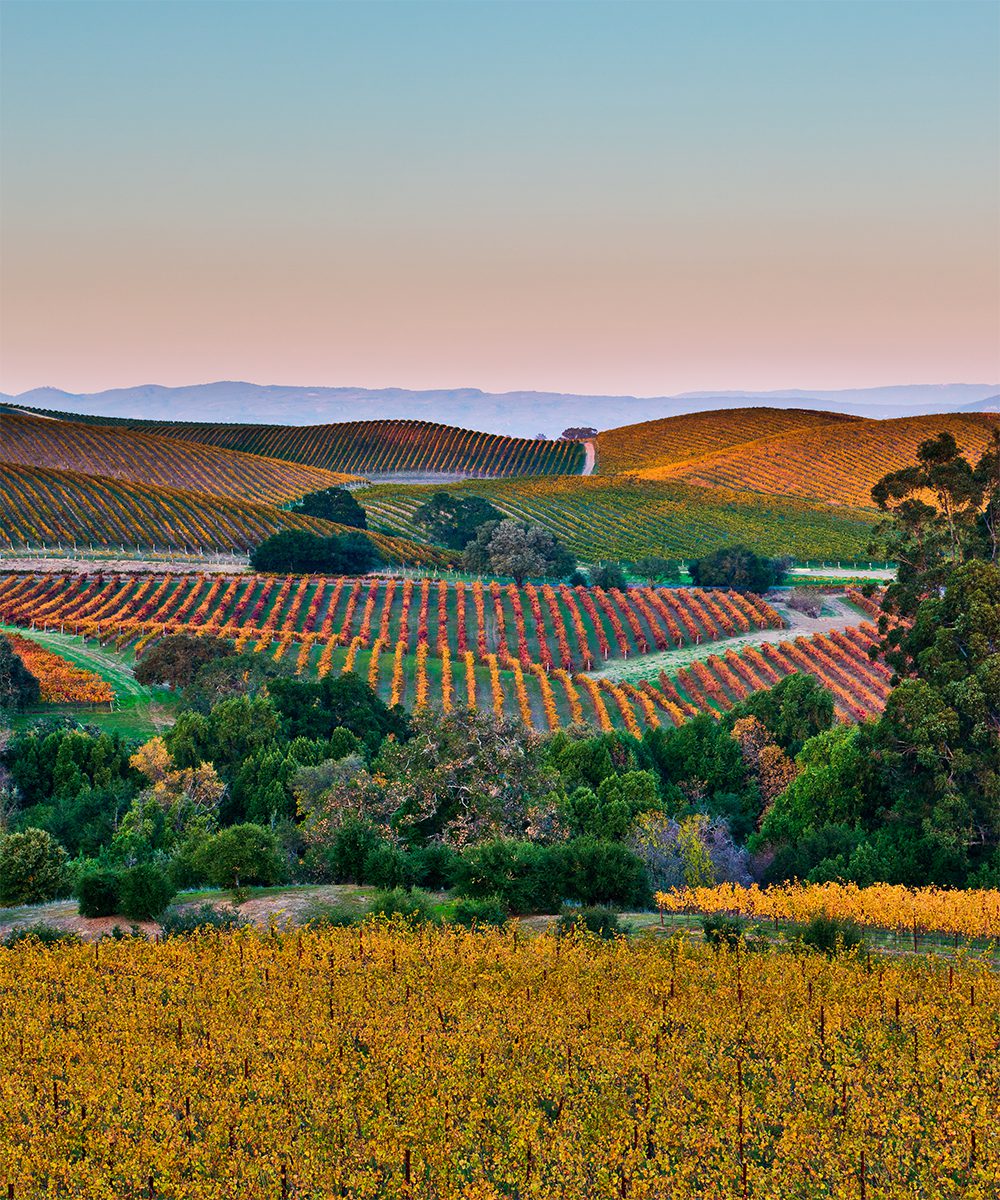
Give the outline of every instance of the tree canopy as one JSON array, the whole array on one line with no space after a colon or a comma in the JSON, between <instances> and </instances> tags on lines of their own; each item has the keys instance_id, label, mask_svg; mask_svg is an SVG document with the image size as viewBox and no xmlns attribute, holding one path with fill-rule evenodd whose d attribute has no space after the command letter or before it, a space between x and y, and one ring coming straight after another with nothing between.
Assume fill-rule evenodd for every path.
<instances>
[{"instance_id":1,"label":"tree canopy","mask_svg":"<svg viewBox=\"0 0 1000 1200\"><path fill-rule=\"evenodd\" d=\"M689 573L694 585L700 587L726 587L737 591L762 593L782 582L786 571L784 560L772 559L759 555L743 544L722 548L689 563Z\"/></svg>"},{"instance_id":2,"label":"tree canopy","mask_svg":"<svg viewBox=\"0 0 1000 1200\"><path fill-rule=\"evenodd\" d=\"M424 528L431 541L454 550L463 550L475 537L480 527L489 522L496 522L503 519L503 514L485 499L475 496L457 496L441 491L433 494L430 499L415 510L413 520Z\"/></svg>"},{"instance_id":3,"label":"tree canopy","mask_svg":"<svg viewBox=\"0 0 1000 1200\"><path fill-rule=\"evenodd\" d=\"M324 537L301 530L286 530L273 535L260 544L250 556L251 566L258 571L272 573L356 575L368 573L378 563L378 554L374 545L366 535L361 532Z\"/></svg>"},{"instance_id":4,"label":"tree canopy","mask_svg":"<svg viewBox=\"0 0 1000 1200\"><path fill-rule=\"evenodd\" d=\"M359 529L367 529L367 513L350 491L341 487L333 487L305 494L289 507L291 511Z\"/></svg>"},{"instance_id":5,"label":"tree canopy","mask_svg":"<svg viewBox=\"0 0 1000 1200\"><path fill-rule=\"evenodd\" d=\"M530 576L565 578L575 569L576 558L546 529L507 518L498 522L488 522L480 527L475 538L466 548L464 558L466 568L472 571L512 577L519 586Z\"/></svg>"}]
</instances>

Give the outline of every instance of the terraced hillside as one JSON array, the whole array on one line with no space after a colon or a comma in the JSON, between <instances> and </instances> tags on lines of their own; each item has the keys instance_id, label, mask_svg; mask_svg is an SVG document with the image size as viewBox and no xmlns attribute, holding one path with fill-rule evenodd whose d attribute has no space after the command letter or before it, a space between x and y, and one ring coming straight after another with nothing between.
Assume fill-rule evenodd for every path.
<instances>
[{"instance_id":1,"label":"terraced hillside","mask_svg":"<svg viewBox=\"0 0 1000 1200\"><path fill-rule=\"evenodd\" d=\"M853 558L863 555L875 520L870 512L823 506L792 498L694 486L683 482L653 482L629 476L595 476L590 477L468 482L448 486L449 493L483 495L507 515L548 527L584 561L612 558L629 559L652 553L684 559L736 542L746 542L766 554L793 556L801 560ZM423 535L411 518L415 509L428 498L428 488L383 484L356 493L377 525L416 538Z\"/></svg>"},{"instance_id":2,"label":"terraced hillside","mask_svg":"<svg viewBox=\"0 0 1000 1200\"><path fill-rule=\"evenodd\" d=\"M192 551L247 551L272 534L285 529L304 529L327 534L340 531L342 527L278 509L186 491L144 485L74 472L0 464L0 541L14 548L29 546L85 545ZM436 565L450 560L445 552L372 533L372 539L389 561Z\"/></svg>"},{"instance_id":3,"label":"terraced hillside","mask_svg":"<svg viewBox=\"0 0 1000 1200\"><path fill-rule=\"evenodd\" d=\"M833 427L830 431L851 422L867 423L858 418L820 411L758 407L748 407L726 410L716 410L676 416L614 428L600 433L597 440L597 469L600 474L618 474L638 469L678 463L785 433Z\"/></svg>"},{"instance_id":4,"label":"terraced hillside","mask_svg":"<svg viewBox=\"0 0 1000 1200\"><path fill-rule=\"evenodd\" d=\"M349 479L349 475L137 431L120 426L106 426L0 412L0 461L27 467L43 467L257 503L282 504L309 492L334 486Z\"/></svg>"},{"instance_id":5,"label":"terraced hillside","mask_svg":"<svg viewBox=\"0 0 1000 1200\"><path fill-rule=\"evenodd\" d=\"M884 474L913 464L919 443L943 431L952 433L961 449L974 461L982 454L994 429L1000 428L1000 419L990 414L949 415L878 421L848 421L788 431L747 444L733 446L681 462L643 467L638 474L651 481L688 483L711 488L730 488L753 494L796 496L822 504L860 508L872 507L870 490Z\"/></svg>"},{"instance_id":6,"label":"terraced hillside","mask_svg":"<svg viewBox=\"0 0 1000 1200\"><path fill-rule=\"evenodd\" d=\"M130 420L121 423L126 427L195 443L235 450L330 470L355 474L423 473L463 474L492 478L539 475L574 475L583 472L585 457L583 446L574 442L534 440L472 431L424 421L364 421L312 426L164 423Z\"/></svg>"},{"instance_id":7,"label":"terraced hillside","mask_svg":"<svg viewBox=\"0 0 1000 1200\"><path fill-rule=\"evenodd\" d=\"M719 713L795 670L813 674L831 691L841 720L863 719L880 711L889 690L889 671L867 653L877 638L875 626L847 613L813 634L781 631L781 617L763 598L696 589L631 588L626 591L418 580L350 579L240 575L0 575L0 622L83 635L138 653L166 631L220 634L301 674L357 673L387 701L418 709L483 708L539 729L555 729L581 721L638 734L647 726L680 724L700 712Z\"/></svg>"}]
</instances>

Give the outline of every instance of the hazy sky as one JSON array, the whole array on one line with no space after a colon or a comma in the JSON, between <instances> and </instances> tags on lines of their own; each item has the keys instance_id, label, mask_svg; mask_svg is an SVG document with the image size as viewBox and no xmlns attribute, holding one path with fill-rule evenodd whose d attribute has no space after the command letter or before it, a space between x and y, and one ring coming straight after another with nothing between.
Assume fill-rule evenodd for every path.
<instances>
[{"instance_id":1,"label":"hazy sky","mask_svg":"<svg viewBox=\"0 0 1000 1200\"><path fill-rule=\"evenodd\" d=\"M0 3L0 391L50 384L77 391L150 382L177 384L229 378L266 383L665 393L691 389L817 387L1000 380L1000 6L994 0L599 3L457 3L29 2Z\"/></svg>"}]
</instances>

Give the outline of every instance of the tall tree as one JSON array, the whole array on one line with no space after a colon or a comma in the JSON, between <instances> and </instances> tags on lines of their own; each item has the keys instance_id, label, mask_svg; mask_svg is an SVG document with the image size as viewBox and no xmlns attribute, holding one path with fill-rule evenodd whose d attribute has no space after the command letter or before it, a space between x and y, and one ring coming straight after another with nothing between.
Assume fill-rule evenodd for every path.
<instances>
[{"instance_id":1,"label":"tall tree","mask_svg":"<svg viewBox=\"0 0 1000 1200\"><path fill-rule=\"evenodd\" d=\"M512 577L519 587L528 576L565 578L575 568L575 559L547 529L510 519L483 525L465 552L465 564L468 570Z\"/></svg>"},{"instance_id":2,"label":"tall tree","mask_svg":"<svg viewBox=\"0 0 1000 1200\"><path fill-rule=\"evenodd\" d=\"M485 499L477 496L458 497L442 491L433 494L429 500L415 510L413 520L424 528L432 541L451 549L462 550L474 539L480 527L489 522L496 522L503 519L503 514Z\"/></svg>"}]
</instances>

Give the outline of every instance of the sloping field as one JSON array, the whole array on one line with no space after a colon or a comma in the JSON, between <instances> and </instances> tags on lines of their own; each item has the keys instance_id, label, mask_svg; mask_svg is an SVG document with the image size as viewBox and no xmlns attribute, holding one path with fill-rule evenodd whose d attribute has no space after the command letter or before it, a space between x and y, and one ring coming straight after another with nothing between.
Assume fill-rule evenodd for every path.
<instances>
[{"instance_id":1,"label":"sloping field","mask_svg":"<svg viewBox=\"0 0 1000 1200\"><path fill-rule=\"evenodd\" d=\"M22 466L50 468L264 504L282 504L311 491L318 491L345 482L349 475L136 431L120 426L106 426L0 413L0 461Z\"/></svg>"},{"instance_id":2,"label":"sloping field","mask_svg":"<svg viewBox=\"0 0 1000 1200\"><path fill-rule=\"evenodd\" d=\"M745 542L766 555L790 555L800 560L853 559L864 555L874 521L872 513L845 509L838 510L792 498L694 486L690 484L619 477L595 476L470 483L448 486L449 493L483 495L508 516L546 526L584 561L612 558L632 559L648 553L686 559L735 542ZM413 511L429 497L429 489L396 485L378 485L356 493L376 524L414 538L423 534L411 521Z\"/></svg>"},{"instance_id":3,"label":"sloping field","mask_svg":"<svg viewBox=\"0 0 1000 1200\"><path fill-rule=\"evenodd\" d=\"M134 636L171 629L226 631L232 637L258 638L265 633L297 642L310 639L347 646L354 641L367 650L375 641L413 653L423 644L438 656L447 648L459 656L471 649L481 658L495 653L504 664L515 657L527 670L535 660L547 668L586 669L607 659L715 641L761 629L781 627L781 619L765 600L725 591L632 588L627 591L495 583L299 577L295 576L91 574L72 579L53 573L35 575L0 574L0 617L21 625L60 625L82 633L96 632L99 623Z\"/></svg>"},{"instance_id":4,"label":"sloping field","mask_svg":"<svg viewBox=\"0 0 1000 1200\"><path fill-rule=\"evenodd\" d=\"M879 421L849 421L779 434L747 445L724 449L692 461L644 468L639 473L643 478L664 482L680 482L713 488L730 488L758 494L798 496L822 504L872 509L871 488L885 474L913 464L919 443L944 431L952 433L961 449L975 461L986 447L992 430L998 427L998 418L987 414L947 415Z\"/></svg>"},{"instance_id":5,"label":"sloping field","mask_svg":"<svg viewBox=\"0 0 1000 1200\"><path fill-rule=\"evenodd\" d=\"M0 463L0 541L13 547L70 545L119 546L194 551L247 551L272 534L285 529L304 529L326 534L342 531L343 527L270 507L72 472ZM390 561L437 564L449 561L445 552L372 533L372 540Z\"/></svg>"},{"instance_id":6,"label":"sloping field","mask_svg":"<svg viewBox=\"0 0 1000 1200\"><path fill-rule=\"evenodd\" d=\"M580 443L528 439L477 432L424 421L364 421L312 426L298 426L179 423L134 421L123 422L128 428L336 471L357 474L409 472L465 473L485 477L581 474L586 456Z\"/></svg>"},{"instance_id":7,"label":"sloping field","mask_svg":"<svg viewBox=\"0 0 1000 1200\"><path fill-rule=\"evenodd\" d=\"M784 433L829 426L837 426L863 419L820 411L758 407L749 407L687 414L624 426L601 432L597 439L597 470L603 474L614 474L681 462Z\"/></svg>"}]
</instances>

